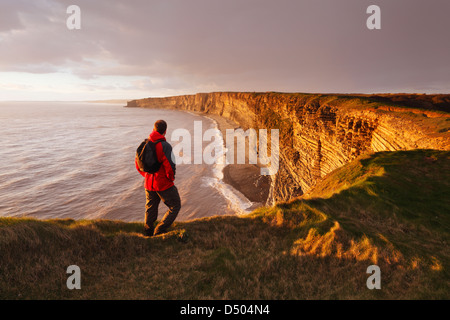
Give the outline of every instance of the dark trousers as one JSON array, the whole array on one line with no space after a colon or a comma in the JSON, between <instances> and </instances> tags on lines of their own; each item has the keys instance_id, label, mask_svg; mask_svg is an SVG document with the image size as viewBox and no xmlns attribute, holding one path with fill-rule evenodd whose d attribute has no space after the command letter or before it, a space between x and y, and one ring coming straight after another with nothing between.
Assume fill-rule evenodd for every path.
<instances>
[{"instance_id":1,"label":"dark trousers","mask_svg":"<svg viewBox=\"0 0 450 320\"><path fill-rule=\"evenodd\" d=\"M163 191L150 191L146 190L146 202L145 225L145 234L149 236L161 234L166 232L176 218L180 210L181 206L180 196L176 187L173 186L168 189ZM158 209L161 199L168 208L168 210L159 224L154 229L154 223L158 216Z\"/></svg>"}]
</instances>

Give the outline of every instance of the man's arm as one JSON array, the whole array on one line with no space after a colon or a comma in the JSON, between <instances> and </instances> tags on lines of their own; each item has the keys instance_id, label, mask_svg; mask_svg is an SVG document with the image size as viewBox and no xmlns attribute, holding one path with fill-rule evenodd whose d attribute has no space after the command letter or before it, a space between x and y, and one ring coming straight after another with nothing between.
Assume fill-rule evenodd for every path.
<instances>
[{"instance_id":1,"label":"man's arm","mask_svg":"<svg viewBox=\"0 0 450 320\"><path fill-rule=\"evenodd\" d=\"M135 166L138 172L144 177L145 177L146 173L140 170L138 164L137 165L137 161L135 158Z\"/></svg>"},{"instance_id":2,"label":"man's arm","mask_svg":"<svg viewBox=\"0 0 450 320\"><path fill-rule=\"evenodd\" d=\"M158 161L164 166L167 177L169 180L174 181L175 179L175 175L176 167L171 158L172 148L169 143L165 142L158 143L156 146Z\"/></svg>"}]
</instances>

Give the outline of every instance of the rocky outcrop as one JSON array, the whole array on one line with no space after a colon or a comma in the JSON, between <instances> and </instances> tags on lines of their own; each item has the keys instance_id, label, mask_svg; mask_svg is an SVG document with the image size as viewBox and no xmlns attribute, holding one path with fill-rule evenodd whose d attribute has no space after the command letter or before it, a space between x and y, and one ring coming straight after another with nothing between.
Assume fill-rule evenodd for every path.
<instances>
[{"instance_id":1,"label":"rocky outcrop","mask_svg":"<svg viewBox=\"0 0 450 320\"><path fill-rule=\"evenodd\" d=\"M251 128L280 129L280 167L278 173L272 177L272 187L269 202L288 200L310 190L316 182L327 174L363 154L372 152L417 149L427 149L450 150L449 128L450 124L450 114L445 111L448 107L449 95L438 95L442 103L435 109L429 106L436 97L420 95L420 101L428 103L426 109L411 107L411 103L398 104L395 100L395 95L383 95L381 102L379 96L270 93L247 93L219 92L160 98L152 98L129 101L126 107L162 108L181 109L220 115L236 122L244 129ZM399 100L408 101L414 100L414 96L409 95Z\"/></svg>"}]
</instances>

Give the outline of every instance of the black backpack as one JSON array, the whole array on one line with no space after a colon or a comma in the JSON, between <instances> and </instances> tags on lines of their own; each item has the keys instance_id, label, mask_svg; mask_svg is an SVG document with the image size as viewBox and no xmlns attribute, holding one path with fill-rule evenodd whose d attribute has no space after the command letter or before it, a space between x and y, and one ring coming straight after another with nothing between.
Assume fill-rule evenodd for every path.
<instances>
[{"instance_id":1,"label":"black backpack","mask_svg":"<svg viewBox=\"0 0 450 320\"><path fill-rule=\"evenodd\" d=\"M154 142L146 138L139 146L136 151L136 161L138 166L141 171L153 174L157 172L160 168L161 164L157 159L156 146L161 140Z\"/></svg>"}]
</instances>

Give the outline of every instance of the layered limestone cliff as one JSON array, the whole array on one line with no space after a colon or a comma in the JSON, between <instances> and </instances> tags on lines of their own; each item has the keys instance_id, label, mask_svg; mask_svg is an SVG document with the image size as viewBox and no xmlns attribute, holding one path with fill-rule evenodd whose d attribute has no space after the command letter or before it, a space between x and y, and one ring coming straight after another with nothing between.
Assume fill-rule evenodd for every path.
<instances>
[{"instance_id":1,"label":"layered limestone cliff","mask_svg":"<svg viewBox=\"0 0 450 320\"><path fill-rule=\"evenodd\" d=\"M267 93L247 93L219 92L161 98L152 98L129 101L126 107L165 108L187 110L219 115L236 122L245 130L249 128L260 129L280 129L280 166L277 174L272 177L272 189L267 203L287 200L306 192L322 177L362 154L381 151L407 150L420 148L427 149L450 150L450 114L447 109L450 104L450 95L406 95L386 95L382 96ZM417 100L427 107L418 108L413 102ZM440 107L433 108L434 103Z\"/></svg>"}]
</instances>

